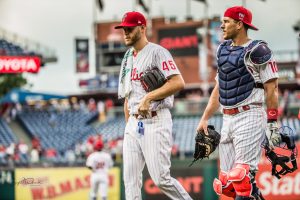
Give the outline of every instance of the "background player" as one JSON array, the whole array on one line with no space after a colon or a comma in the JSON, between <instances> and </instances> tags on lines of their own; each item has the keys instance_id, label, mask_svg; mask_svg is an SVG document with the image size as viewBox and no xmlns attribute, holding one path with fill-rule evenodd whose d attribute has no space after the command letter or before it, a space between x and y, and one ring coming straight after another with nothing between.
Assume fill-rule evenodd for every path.
<instances>
[{"instance_id":1,"label":"background player","mask_svg":"<svg viewBox=\"0 0 300 200\"><path fill-rule=\"evenodd\" d=\"M112 158L110 154L102 151L103 147L103 143L101 140L97 140L94 146L94 148L95 152L91 153L88 157L86 162L86 166L90 169L92 170L92 172L90 180L91 185L90 198L91 200L95 200L97 199L98 189L100 189L100 192L101 200L107 200L108 187L109 183L109 179L108 175L109 169L113 166L113 162Z\"/></svg>"},{"instance_id":2,"label":"background player","mask_svg":"<svg viewBox=\"0 0 300 200\"><path fill-rule=\"evenodd\" d=\"M221 140L219 148L220 158L220 170L219 179L215 179L214 184L214 189L218 195L222 194L239 199L263 199L260 192L255 183L255 175L261 154L261 145L265 137L265 129L271 147L280 141L277 122L278 110L278 84L277 79L278 77L276 63L272 58L272 54L265 42L257 40L251 40L247 35L247 29L259 30L251 24L252 20L252 15L250 11L243 7L237 6L226 10L221 27L225 41L219 47L217 53L218 71L217 78L217 83L212 93L207 106L196 130L202 130L207 131L208 120L219 107L221 103L223 114L223 126L221 132ZM266 114L263 108L264 94L266 98L267 114L268 121L266 121Z\"/></svg>"},{"instance_id":3,"label":"background player","mask_svg":"<svg viewBox=\"0 0 300 200\"><path fill-rule=\"evenodd\" d=\"M123 28L125 44L132 47L126 53L123 60L120 73L119 98L125 98L124 109L126 123L123 146L124 179L126 199L131 200L138 200L142 199L141 195L142 179L142 172L146 163L150 175L155 184L170 198L178 200L191 198L177 180L170 176L170 169L171 163L170 159L172 144L172 118L169 110L173 105L174 98L173 94L184 87L184 82L178 69L170 53L162 47L153 43L148 42L146 35L146 19L140 12L128 12L124 16L121 24L115 28ZM157 67L169 80L161 87L148 93L146 93L141 84L140 77L145 70Z\"/></svg>"}]
</instances>

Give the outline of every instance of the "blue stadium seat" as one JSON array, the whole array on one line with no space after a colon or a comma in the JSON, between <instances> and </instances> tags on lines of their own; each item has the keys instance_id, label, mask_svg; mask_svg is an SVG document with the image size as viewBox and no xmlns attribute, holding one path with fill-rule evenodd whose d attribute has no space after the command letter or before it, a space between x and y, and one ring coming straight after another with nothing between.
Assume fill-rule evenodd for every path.
<instances>
[{"instance_id":1,"label":"blue stadium seat","mask_svg":"<svg viewBox=\"0 0 300 200\"><path fill-rule=\"evenodd\" d=\"M87 122L97 114L96 112L90 113L84 113L80 111L66 111L62 112L48 111L27 111L19 114L18 118L27 131L33 136L39 137L41 141L42 148L47 148L54 147L57 151L62 153L66 150L73 147L79 141L81 141L84 136L90 133L94 133L92 126L87 125Z\"/></svg>"},{"instance_id":2,"label":"blue stadium seat","mask_svg":"<svg viewBox=\"0 0 300 200\"><path fill-rule=\"evenodd\" d=\"M12 143L16 143L17 142L17 138L16 137L4 119L0 117L0 144L2 144L6 146L7 146Z\"/></svg>"}]
</instances>

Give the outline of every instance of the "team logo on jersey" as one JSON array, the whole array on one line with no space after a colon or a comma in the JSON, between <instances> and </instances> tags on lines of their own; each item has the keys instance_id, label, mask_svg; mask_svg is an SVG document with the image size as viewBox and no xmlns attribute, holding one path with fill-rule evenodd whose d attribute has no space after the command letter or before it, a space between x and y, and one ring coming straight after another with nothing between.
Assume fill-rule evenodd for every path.
<instances>
[{"instance_id":1,"label":"team logo on jersey","mask_svg":"<svg viewBox=\"0 0 300 200\"><path fill-rule=\"evenodd\" d=\"M140 72L136 69L138 68L133 68L132 71L131 76L131 80L136 81L136 80L140 80L141 76L142 76L143 72L138 73Z\"/></svg>"}]
</instances>

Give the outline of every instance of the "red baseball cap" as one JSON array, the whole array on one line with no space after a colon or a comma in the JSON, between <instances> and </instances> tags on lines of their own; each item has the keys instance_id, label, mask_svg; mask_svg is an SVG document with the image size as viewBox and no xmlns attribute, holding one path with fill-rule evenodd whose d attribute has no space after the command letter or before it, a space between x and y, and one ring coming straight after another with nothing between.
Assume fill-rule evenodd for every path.
<instances>
[{"instance_id":1,"label":"red baseball cap","mask_svg":"<svg viewBox=\"0 0 300 200\"><path fill-rule=\"evenodd\" d=\"M146 20L143 14L142 14L138 12L132 11L133 12L128 12L124 14L121 24L120 24L114 28L117 29L119 29L125 27L133 27L143 25L147 26L146 25Z\"/></svg>"},{"instance_id":2,"label":"red baseball cap","mask_svg":"<svg viewBox=\"0 0 300 200\"><path fill-rule=\"evenodd\" d=\"M241 21L245 24L249 26L249 28L253 29L254 30L259 30L255 26L251 24L252 22L252 15L251 11L241 6L236 6L229 8L225 11L224 16L225 17L229 17L233 19Z\"/></svg>"},{"instance_id":3,"label":"red baseball cap","mask_svg":"<svg viewBox=\"0 0 300 200\"><path fill-rule=\"evenodd\" d=\"M102 150L103 146L104 146L102 141L100 140L96 141L96 142L94 146L94 150L98 151Z\"/></svg>"}]
</instances>

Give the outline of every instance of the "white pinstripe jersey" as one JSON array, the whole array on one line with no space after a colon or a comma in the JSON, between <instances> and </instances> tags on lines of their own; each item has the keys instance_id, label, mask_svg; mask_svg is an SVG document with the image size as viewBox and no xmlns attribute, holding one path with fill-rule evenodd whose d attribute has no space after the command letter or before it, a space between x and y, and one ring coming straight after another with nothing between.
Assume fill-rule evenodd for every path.
<instances>
[{"instance_id":1,"label":"white pinstripe jersey","mask_svg":"<svg viewBox=\"0 0 300 200\"><path fill-rule=\"evenodd\" d=\"M109 170L113 165L113 161L111 156L109 153L101 151L102 152L94 152L89 155L86 162L86 166L91 167L93 171L94 174L104 175L108 175L107 174Z\"/></svg>"},{"instance_id":2,"label":"white pinstripe jersey","mask_svg":"<svg viewBox=\"0 0 300 200\"><path fill-rule=\"evenodd\" d=\"M278 69L275 60L272 55L271 60L267 63L263 65L254 65L254 64L250 62L249 53L248 55L244 60L248 70L252 75L255 81L256 82L260 83L264 83L271 79L278 78ZM226 106L220 105L224 108L231 108L238 107L251 104L252 103L264 103L264 89L254 88L248 98L247 98L243 101L238 103L238 104L231 106ZM246 47L254 40L250 40L250 41L243 45L242 46ZM216 77L216 80L218 80L218 77Z\"/></svg>"},{"instance_id":3,"label":"white pinstripe jersey","mask_svg":"<svg viewBox=\"0 0 300 200\"><path fill-rule=\"evenodd\" d=\"M166 77L176 74L180 74L180 73L169 51L159 45L149 42L138 54L133 56L133 66L131 74L131 81L132 89L129 95L128 100L128 104L129 114L138 114L138 106L141 100L146 94L146 92L141 85L140 78L144 71L157 67L164 75ZM173 108L174 96L172 95L160 101L155 101L151 102L150 107L150 111L155 111L164 108Z\"/></svg>"}]
</instances>

